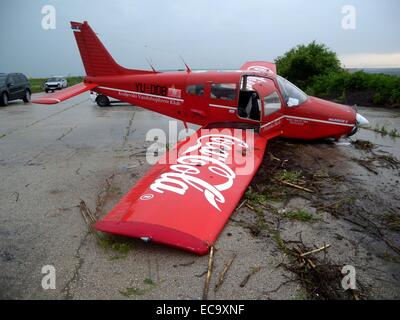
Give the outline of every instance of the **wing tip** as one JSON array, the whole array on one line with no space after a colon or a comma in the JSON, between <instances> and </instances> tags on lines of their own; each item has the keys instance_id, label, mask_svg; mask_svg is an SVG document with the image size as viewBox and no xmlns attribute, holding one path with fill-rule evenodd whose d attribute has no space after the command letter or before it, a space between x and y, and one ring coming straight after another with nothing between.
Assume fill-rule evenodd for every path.
<instances>
[{"instance_id":1,"label":"wing tip","mask_svg":"<svg viewBox=\"0 0 400 320\"><path fill-rule=\"evenodd\" d=\"M34 99L30 101L34 104L40 104L51 105L60 103L61 101L60 99L52 98L37 98L39 99Z\"/></svg>"},{"instance_id":2,"label":"wing tip","mask_svg":"<svg viewBox=\"0 0 400 320\"><path fill-rule=\"evenodd\" d=\"M204 255L208 253L209 249L209 245L202 240L192 235L175 229L147 223L137 222L111 221L109 220L102 220L95 223L95 228L100 231L129 237L145 239L144 238L150 239L153 242L167 245L176 248L181 249L200 255Z\"/></svg>"}]
</instances>

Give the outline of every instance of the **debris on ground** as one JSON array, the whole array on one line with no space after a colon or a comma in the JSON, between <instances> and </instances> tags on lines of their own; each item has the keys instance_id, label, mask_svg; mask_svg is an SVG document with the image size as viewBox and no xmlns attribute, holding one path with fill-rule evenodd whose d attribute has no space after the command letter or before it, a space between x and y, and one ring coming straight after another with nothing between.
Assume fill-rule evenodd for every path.
<instances>
[{"instance_id":1,"label":"debris on ground","mask_svg":"<svg viewBox=\"0 0 400 320\"><path fill-rule=\"evenodd\" d=\"M394 156L377 151L376 146L368 141L358 140L353 144L357 158L350 151L340 164L326 156L330 153L325 150L315 154L316 148L292 141L278 140L270 143L266 158L245 194L234 218L231 219L234 223L250 231L253 236L262 239L273 239L279 251L287 258L278 267L288 281L282 281L274 290L263 292L268 295L279 292L288 283L300 283L301 297L307 299L364 299L369 297L372 285L364 282L366 278L357 278L357 290L344 290L341 284L343 278L342 269L347 262L339 261L340 253L334 251L340 250L327 245L316 247L308 241L290 239L290 229L297 230L305 229L299 225L313 223L313 227L307 228L307 237L313 236L323 239L325 233L332 242L331 232L322 231L324 224L337 223L332 220L347 224L347 230L352 233L344 237L338 234L336 238L354 247L355 252L359 252L361 246L365 246L364 257L355 257L350 259L361 259L373 269L373 256L385 263L400 263L400 249L398 233L400 229L400 196L396 201L385 193L372 192L357 180L357 175L341 175L337 172L345 172L343 165L350 167L360 165L375 175L371 177L379 177L382 170L397 170L400 163ZM239 287L244 287L254 273L258 272L261 268L254 268L243 280ZM381 245L374 245L374 253L370 252L368 240ZM368 281L384 281L370 273ZM302 154L301 159L292 157L297 153ZM296 207L290 205L295 202L304 204ZM333 255L328 255L328 250L332 250ZM317 148L324 149L323 143ZM341 166L342 171L337 169L337 165ZM395 171L394 176L400 176ZM326 144L327 149L332 147ZM369 175L364 174L367 180Z\"/></svg>"},{"instance_id":2,"label":"debris on ground","mask_svg":"<svg viewBox=\"0 0 400 320\"><path fill-rule=\"evenodd\" d=\"M216 284L214 288L214 292L217 292L219 288L220 288L223 283L225 279L226 274L230 268L237 255L235 254L233 254L231 258L225 265L222 271L218 277L217 283Z\"/></svg>"},{"instance_id":3,"label":"debris on ground","mask_svg":"<svg viewBox=\"0 0 400 320\"><path fill-rule=\"evenodd\" d=\"M248 282L253 275L259 272L262 268L263 267L257 266L259 267L255 267L251 269L251 270L245 277L240 284L240 287L245 287Z\"/></svg>"},{"instance_id":4,"label":"debris on ground","mask_svg":"<svg viewBox=\"0 0 400 320\"><path fill-rule=\"evenodd\" d=\"M213 245L210 249L208 264L208 269L204 287L202 299L205 300L209 299L208 298L208 295L211 277L214 266L214 247Z\"/></svg>"}]
</instances>

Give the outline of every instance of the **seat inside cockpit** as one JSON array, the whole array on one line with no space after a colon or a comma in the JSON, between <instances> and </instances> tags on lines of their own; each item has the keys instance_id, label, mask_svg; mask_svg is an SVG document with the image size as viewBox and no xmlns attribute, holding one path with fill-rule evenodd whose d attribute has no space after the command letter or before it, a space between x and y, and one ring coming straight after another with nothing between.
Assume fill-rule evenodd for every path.
<instances>
[{"instance_id":1,"label":"seat inside cockpit","mask_svg":"<svg viewBox=\"0 0 400 320\"><path fill-rule=\"evenodd\" d=\"M260 119L261 114L260 109L261 111L260 100L258 94L254 91L240 91L239 100L238 113L239 117L259 121Z\"/></svg>"},{"instance_id":2,"label":"seat inside cockpit","mask_svg":"<svg viewBox=\"0 0 400 320\"><path fill-rule=\"evenodd\" d=\"M258 121L262 120L261 119L261 103L260 98L258 94L252 87L250 81L247 80L247 77L243 77L240 89L238 105L238 116L242 118Z\"/></svg>"}]
</instances>

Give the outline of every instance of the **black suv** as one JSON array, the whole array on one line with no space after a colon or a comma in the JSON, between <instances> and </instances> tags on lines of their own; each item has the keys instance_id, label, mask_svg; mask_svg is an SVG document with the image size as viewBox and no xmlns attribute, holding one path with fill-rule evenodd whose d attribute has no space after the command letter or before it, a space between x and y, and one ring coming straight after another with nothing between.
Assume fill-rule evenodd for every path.
<instances>
[{"instance_id":1,"label":"black suv","mask_svg":"<svg viewBox=\"0 0 400 320\"><path fill-rule=\"evenodd\" d=\"M8 74L0 73L0 105L7 106L9 101L14 100L21 99L26 103L31 100L31 87L29 82L26 76L20 73L12 73Z\"/></svg>"}]
</instances>

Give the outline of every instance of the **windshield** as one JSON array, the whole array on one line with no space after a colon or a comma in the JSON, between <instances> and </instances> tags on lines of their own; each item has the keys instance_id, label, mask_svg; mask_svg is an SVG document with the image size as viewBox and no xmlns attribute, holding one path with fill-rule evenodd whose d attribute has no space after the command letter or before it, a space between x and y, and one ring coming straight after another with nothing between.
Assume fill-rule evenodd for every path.
<instances>
[{"instance_id":1,"label":"windshield","mask_svg":"<svg viewBox=\"0 0 400 320\"><path fill-rule=\"evenodd\" d=\"M5 83L6 79L6 75L0 75L0 85L6 84Z\"/></svg>"},{"instance_id":2,"label":"windshield","mask_svg":"<svg viewBox=\"0 0 400 320\"><path fill-rule=\"evenodd\" d=\"M277 76L278 84L281 90L281 92L285 100L289 107L299 105L306 101L308 97L305 93L293 84L287 80L280 76Z\"/></svg>"},{"instance_id":3,"label":"windshield","mask_svg":"<svg viewBox=\"0 0 400 320\"><path fill-rule=\"evenodd\" d=\"M53 78L50 78L46 81L49 82L57 82L62 80L59 78L51 77Z\"/></svg>"}]
</instances>

